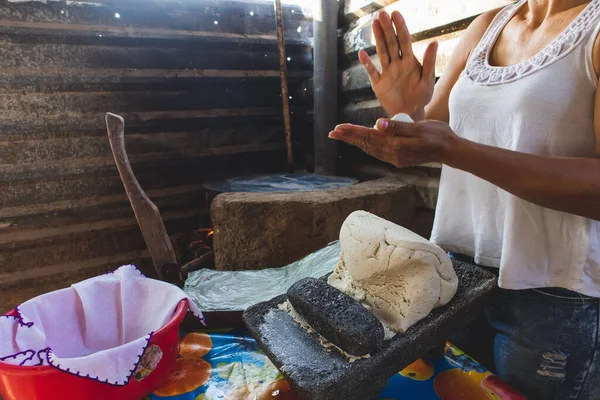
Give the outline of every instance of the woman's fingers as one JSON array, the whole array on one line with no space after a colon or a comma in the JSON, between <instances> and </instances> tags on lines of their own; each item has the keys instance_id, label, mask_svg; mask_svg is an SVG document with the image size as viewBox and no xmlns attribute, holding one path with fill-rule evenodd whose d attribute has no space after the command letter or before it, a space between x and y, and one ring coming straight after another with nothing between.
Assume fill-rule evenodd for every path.
<instances>
[{"instance_id":1,"label":"woman's fingers","mask_svg":"<svg viewBox=\"0 0 600 400\"><path fill-rule=\"evenodd\" d=\"M411 37L403 17L398 11L394 11L391 17L397 33L397 39L402 57L412 57L413 53Z\"/></svg>"},{"instance_id":2,"label":"woman's fingers","mask_svg":"<svg viewBox=\"0 0 600 400\"><path fill-rule=\"evenodd\" d=\"M390 16L387 12L383 11L379 14L379 21L383 30L387 47L391 63L400 58L400 51L398 42L398 38L394 29Z\"/></svg>"},{"instance_id":3,"label":"woman's fingers","mask_svg":"<svg viewBox=\"0 0 600 400\"><path fill-rule=\"evenodd\" d=\"M382 143L385 135L377 130L356 125L348 124L337 125L334 131L329 134L329 138L342 141L360 148L364 151L368 152L376 146L380 146Z\"/></svg>"},{"instance_id":4,"label":"woman's fingers","mask_svg":"<svg viewBox=\"0 0 600 400\"><path fill-rule=\"evenodd\" d=\"M383 161L399 166L399 161L397 143L397 138L378 130L349 124L336 126L336 129L329 134L330 138L342 141L360 148L362 150L370 155L375 157Z\"/></svg>"},{"instance_id":5,"label":"woman's fingers","mask_svg":"<svg viewBox=\"0 0 600 400\"><path fill-rule=\"evenodd\" d=\"M329 133L329 138L342 141L347 143L358 147L365 151L368 146L371 134L370 132L372 129L360 126L349 124L344 124L336 126L335 130Z\"/></svg>"},{"instance_id":6,"label":"woman's fingers","mask_svg":"<svg viewBox=\"0 0 600 400\"><path fill-rule=\"evenodd\" d=\"M438 44L439 43L435 42L430 43L425 51L423 58L422 79L425 80L434 80L435 78L436 61L438 48Z\"/></svg>"},{"instance_id":7,"label":"woman's fingers","mask_svg":"<svg viewBox=\"0 0 600 400\"><path fill-rule=\"evenodd\" d=\"M380 77L380 73L372 62L368 54L365 50L361 50L358 54L361 63L366 70L368 74L372 84L374 85L378 82Z\"/></svg>"},{"instance_id":8,"label":"woman's fingers","mask_svg":"<svg viewBox=\"0 0 600 400\"><path fill-rule=\"evenodd\" d=\"M375 38L376 44L376 48L377 54L381 62L382 70L385 70L389 66L390 62L390 57L387 46L384 32L380 22L377 18L373 22L373 33Z\"/></svg>"},{"instance_id":9,"label":"woman's fingers","mask_svg":"<svg viewBox=\"0 0 600 400\"><path fill-rule=\"evenodd\" d=\"M383 143L389 143L394 138L412 138L421 136L421 123L410 123L391 120L383 118L376 121L377 129L368 128L363 126L350 124L343 124L336 126L335 130L328 134L330 138L344 141L350 144L356 145L360 145L365 142L365 137L369 136L370 143L374 143L373 140Z\"/></svg>"},{"instance_id":10,"label":"woman's fingers","mask_svg":"<svg viewBox=\"0 0 600 400\"><path fill-rule=\"evenodd\" d=\"M416 137L420 136L419 123L414 123L397 121L386 119L378 119L376 123L377 129L381 132L387 135L394 137L403 137L407 138Z\"/></svg>"}]
</instances>

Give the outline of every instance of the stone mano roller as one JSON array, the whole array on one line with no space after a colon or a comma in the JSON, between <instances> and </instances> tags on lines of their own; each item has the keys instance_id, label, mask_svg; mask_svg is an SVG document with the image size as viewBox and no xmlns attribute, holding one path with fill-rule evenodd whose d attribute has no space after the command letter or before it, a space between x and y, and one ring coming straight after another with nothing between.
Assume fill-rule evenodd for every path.
<instances>
[{"instance_id":1,"label":"stone mano roller","mask_svg":"<svg viewBox=\"0 0 600 400\"><path fill-rule=\"evenodd\" d=\"M350 355L358 357L367 355L381 347L385 336L383 325L376 317L357 301L335 288L329 285L326 281L313 278L305 278L292 285L287 293L287 297L295 312L306 321L308 325L329 341Z\"/></svg>"}]
</instances>

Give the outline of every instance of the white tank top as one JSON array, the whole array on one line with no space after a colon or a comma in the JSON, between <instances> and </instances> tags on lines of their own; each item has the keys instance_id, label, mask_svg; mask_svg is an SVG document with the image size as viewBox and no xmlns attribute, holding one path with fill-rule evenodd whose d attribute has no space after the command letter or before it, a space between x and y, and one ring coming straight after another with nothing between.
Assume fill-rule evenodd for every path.
<instances>
[{"instance_id":1,"label":"white tank top","mask_svg":"<svg viewBox=\"0 0 600 400\"><path fill-rule=\"evenodd\" d=\"M593 68L592 53L594 42L600 28L600 0L593 0L565 30L542 51L529 60L507 67L492 67L488 61L491 50L501 31L526 0L522 0L499 12L473 53L450 95L450 125L458 135L475 142L521 152L546 156L595 157L594 106L598 79ZM443 166L432 241L448 251L470 255L481 265L500 268L499 286L508 289L522 289L546 287L563 287L589 296L600 297L600 222L534 205L466 172Z\"/></svg>"}]
</instances>

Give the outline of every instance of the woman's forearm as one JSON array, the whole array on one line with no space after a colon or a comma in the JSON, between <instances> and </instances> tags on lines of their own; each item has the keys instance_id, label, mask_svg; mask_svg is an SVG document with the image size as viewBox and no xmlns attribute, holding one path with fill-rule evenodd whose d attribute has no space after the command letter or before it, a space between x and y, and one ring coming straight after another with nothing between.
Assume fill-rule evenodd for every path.
<instances>
[{"instance_id":1,"label":"woman's forearm","mask_svg":"<svg viewBox=\"0 0 600 400\"><path fill-rule=\"evenodd\" d=\"M550 157L534 155L497 148L472 142L461 138L457 145L451 147L445 156L443 162L451 167L471 173L523 199L544 207L578 215L600 221L600 158L584 158Z\"/></svg>"},{"instance_id":2,"label":"woman's forearm","mask_svg":"<svg viewBox=\"0 0 600 400\"><path fill-rule=\"evenodd\" d=\"M456 135L447 123L427 120L414 123L410 123L380 119L377 124L377 129L373 129L349 124L338 125L330 134L330 138L343 141L359 147L372 156L398 167L418 165L428 162L439 162L475 175L523 199L544 207L582 216L600 221L600 158L551 157L528 154L484 145L469 141Z\"/></svg>"}]
</instances>

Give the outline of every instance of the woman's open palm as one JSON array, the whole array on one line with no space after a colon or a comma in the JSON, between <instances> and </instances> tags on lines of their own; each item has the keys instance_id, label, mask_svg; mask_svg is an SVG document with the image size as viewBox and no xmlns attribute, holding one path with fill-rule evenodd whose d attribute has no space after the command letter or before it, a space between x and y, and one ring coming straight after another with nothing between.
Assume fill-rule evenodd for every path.
<instances>
[{"instance_id":1,"label":"woman's open palm","mask_svg":"<svg viewBox=\"0 0 600 400\"><path fill-rule=\"evenodd\" d=\"M404 19L400 13L396 11L391 16L386 12L381 12L378 17L373 23L373 30L376 43L376 50L382 66L381 73L371 61L366 51L362 50L359 53L359 59L367 71L374 91L383 108L391 115L402 113L412 114L417 110L426 106L432 98L435 82L435 65L438 46L437 42L430 43L424 54L422 66L413 53L411 39Z\"/></svg>"}]
</instances>

